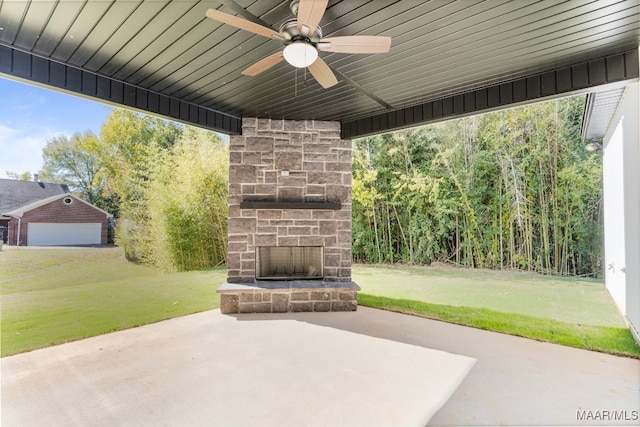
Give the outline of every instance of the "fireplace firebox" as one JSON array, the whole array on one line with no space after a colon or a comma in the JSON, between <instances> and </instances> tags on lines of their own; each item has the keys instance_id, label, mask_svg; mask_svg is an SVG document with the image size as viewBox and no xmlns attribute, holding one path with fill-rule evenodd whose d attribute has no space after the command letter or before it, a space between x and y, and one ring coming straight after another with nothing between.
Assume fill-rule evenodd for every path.
<instances>
[{"instance_id":1,"label":"fireplace firebox","mask_svg":"<svg viewBox=\"0 0 640 427\"><path fill-rule=\"evenodd\" d=\"M256 247L256 280L276 280L323 279L323 247L290 247Z\"/></svg>"}]
</instances>

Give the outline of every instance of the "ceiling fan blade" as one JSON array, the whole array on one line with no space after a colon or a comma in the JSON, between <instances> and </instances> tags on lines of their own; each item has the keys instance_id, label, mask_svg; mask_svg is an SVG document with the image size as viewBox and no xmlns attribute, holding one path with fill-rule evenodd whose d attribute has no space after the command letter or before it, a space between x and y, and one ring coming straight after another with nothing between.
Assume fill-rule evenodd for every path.
<instances>
[{"instance_id":1,"label":"ceiling fan blade","mask_svg":"<svg viewBox=\"0 0 640 427\"><path fill-rule=\"evenodd\" d=\"M324 89L335 86L338 82L336 77L328 65L319 57L318 57L315 62L308 67L308 69L313 76Z\"/></svg>"},{"instance_id":2,"label":"ceiling fan blade","mask_svg":"<svg viewBox=\"0 0 640 427\"><path fill-rule=\"evenodd\" d=\"M240 17L266 27L269 29L270 25L254 15L233 0L217 0L217 2L228 8L232 10Z\"/></svg>"},{"instance_id":3,"label":"ceiling fan blade","mask_svg":"<svg viewBox=\"0 0 640 427\"><path fill-rule=\"evenodd\" d=\"M272 29L250 21L213 9L209 9L206 13L207 17L222 23L263 36L268 38L277 37L282 37L278 32Z\"/></svg>"},{"instance_id":4,"label":"ceiling fan blade","mask_svg":"<svg viewBox=\"0 0 640 427\"><path fill-rule=\"evenodd\" d=\"M242 74L248 76L254 76L258 74L263 72L279 63L284 59L281 51L276 53L263 59L252 65L243 71L242 70Z\"/></svg>"},{"instance_id":5,"label":"ceiling fan blade","mask_svg":"<svg viewBox=\"0 0 640 427\"><path fill-rule=\"evenodd\" d=\"M328 4L328 0L300 0L299 3L297 17L297 28L305 35L310 35L314 33L324 14Z\"/></svg>"},{"instance_id":6,"label":"ceiling fan blade","mask_svg":"<svg viewBox=\"0 0 640 427\"><path fill-rule=\"evenodd\" d=\"M389 52L391 44L391 37L383 36L377 36L357 35L355 36L349 36L333 37L321 39L318 45L318 49L323 51L339 53L364 54L382 53Z\"/></svg>"}]
</instances>

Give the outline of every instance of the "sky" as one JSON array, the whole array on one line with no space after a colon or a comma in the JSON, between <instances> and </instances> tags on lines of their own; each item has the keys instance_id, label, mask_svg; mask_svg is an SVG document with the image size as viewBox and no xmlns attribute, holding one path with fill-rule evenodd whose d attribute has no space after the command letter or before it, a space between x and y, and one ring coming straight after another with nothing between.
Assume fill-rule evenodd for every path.
<instances>
[{"instance_id":1,"label":"sky","mask_svg":"<svg viewBox=\"0 0 640 427\"><path fill-rule=\"evenodd\" d=\"M21 173L28 171L35 174L42 166L42 149L51 138L63 135L70 136L76 132L93 131L97 136L113 107L79 97L10 80L0 77L0 178L7 178L6 171Z\"/></svg>"}]
</instances>

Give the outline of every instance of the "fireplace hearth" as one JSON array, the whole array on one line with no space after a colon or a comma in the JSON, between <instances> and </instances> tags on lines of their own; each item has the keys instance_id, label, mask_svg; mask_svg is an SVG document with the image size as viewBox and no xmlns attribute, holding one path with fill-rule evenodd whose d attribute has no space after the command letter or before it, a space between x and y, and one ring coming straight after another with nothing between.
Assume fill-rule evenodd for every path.
<instances>
[{"instance_id":1,"label":"fireplace hearth","mask_svg":"<svg viewBox=\"0 0 640 427\"><path fill-rule=\"evenodd\" d=\"M243 118L243 135L230 137L229 205L227 282L217 290L221 295L221 310L225 313L277 312L296 311L344 311L357 309L357 286L351 279L351 141L340 139L340 123L321 121L297 121Z\"/></svg>"}]
</instances>

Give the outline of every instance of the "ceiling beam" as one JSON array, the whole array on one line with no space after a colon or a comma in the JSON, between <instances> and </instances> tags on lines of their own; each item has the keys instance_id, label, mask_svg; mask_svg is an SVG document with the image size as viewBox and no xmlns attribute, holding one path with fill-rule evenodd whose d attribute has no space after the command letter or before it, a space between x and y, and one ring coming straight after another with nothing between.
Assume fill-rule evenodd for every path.
<instances>
[{"instance_id":1,"label":"ceiling beam","mask_svg":"<svg viewBox=\"0 0 640 427\"><path fill-rule=\"evenodd\" d=\"M486 112L538 101L558 96L587 91L591 88L607 84L635 79L639 77L639 69L638 50L631 50L590 61L550 70L518 79L454 95L399 109L349 121L343 121L341 128L342 138L349 139L388 132Z\"/></svg>"},{"instance_id":2,"label":"ceiling beam","mask_svg":"<svg viewBox=\"0 0 640 427\"><path fill-rule=\"evenodd\" d=\"M102 102L136 110L179 122L233 135L241 134L241 118L165 95L107 77L85 70L77 68L7 46L0 45L0 74L8 77L30 82Z\"/></svg>"}]
</instances>

